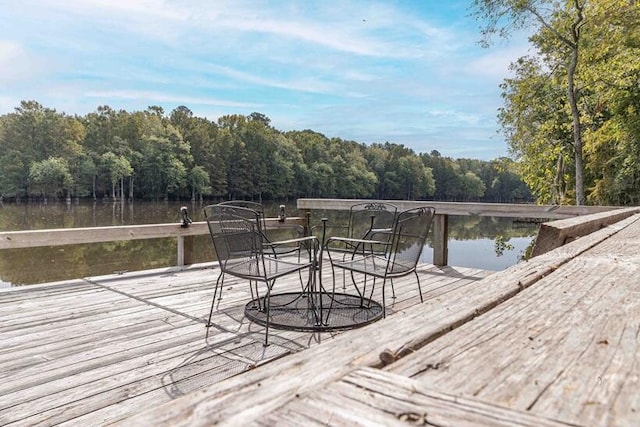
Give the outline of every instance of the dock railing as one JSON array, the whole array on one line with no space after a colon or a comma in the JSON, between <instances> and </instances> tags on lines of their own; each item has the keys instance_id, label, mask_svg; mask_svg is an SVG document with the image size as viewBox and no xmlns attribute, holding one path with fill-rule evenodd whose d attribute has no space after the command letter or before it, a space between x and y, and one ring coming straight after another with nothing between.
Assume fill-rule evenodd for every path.
<instances>
[{"instance_id":1,"label":"dock railing","mask_svg":"<svg viewBox=\"0 0 640 427\"><path fill-rule=\"evenodd\" d=\"M537 253L541 253L553 247L597 229L637 212L638 208L629 208L619 211L620 207L586 206L559 206L519 204L467 203L449 202L384 200L403 210L423 205L434 206L437 212L432 226L434 233L434 245L433 264L443 266L448 264L448 218L452 215L468 216L472 215L517 218L554 219L567 219L591 214L596 216L593 220L586 218L576 221L570 221L559 227L543 225L540 232L548 236L546 249L542 248ZM187 228L179 223L94 227L0 232L0 249L12 249L99 243L105 242L165 238L177 238L177 266L191 265L194 259L193 246L194 236L205 235L209 233L206 221L191 222ZM360 199L297 199L297 211L326 210L348 210L351 205L368 201ZM283 223L277 218L267 218L266 223L268 229L298 226L308 226L306 217L287 217ZM606 213L616 209L615 215ZM376 203L381 200L369 200Z\"/></svg>"},{"instance_id":2,"label":"dock railing","mask_svg":"<svg viewBox=\"0 0 640 427\"><path fill-rule=\"evenodd\" d=\"M95 227L33 230L0 232L0 249L12 249L99 243L117 241L169 238L177 238L177 265L182 266L192 264L194 259L194 236L207 235L209 231L206 221L191 222L188 227L183 227L181 223L175 223ZM306 221L302 218L288 217L283 223L276 218L266 218L267 229L283 228L304 225Z\"/></svg>"},{"instance_id":3,"label":"dock railing","mask_svg":"<svg viewBox=\"0 0 640 427\"><path fill-rule=\"evenodd\" d=\"M433 264L440 266L448 265L448 223L450 215L469 216L481 216L536 219L549 220L563 220L579 217L583 217L561 225L561 233L553 223L548 226L542 225L534 249L534 255L540 254L563 244L568 241L589 233L607 225L625 218L638 211L638 208L626 208L607 206L572 206L486 203L418 201L384 200L369 200L373 202L386 202L397 206L399 211L405 210L421 206L431 206L435 208L436 214L432 225L433 233ZM297 207L299 211L323 210L349 210L352 205L368 201L359 199L307 199L297 199ZM586 218L585 215L597 215L593 218ZM537 242L544 242L543 246Z\"/></svg>"}]
</instances>

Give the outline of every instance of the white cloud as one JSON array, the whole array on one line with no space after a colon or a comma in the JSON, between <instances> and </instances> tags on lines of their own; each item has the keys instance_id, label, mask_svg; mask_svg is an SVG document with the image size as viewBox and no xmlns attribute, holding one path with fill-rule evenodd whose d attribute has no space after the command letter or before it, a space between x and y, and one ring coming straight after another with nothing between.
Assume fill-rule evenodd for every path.
<instances>
[{"instance_id":1,"label":"white cloud","mask_svg":"<svg viewBox=\"0 0 640 427\"><path fill-rule=\"evenodd\" d=\"M525 38L520 39L515 39L512 44L505 46L483 49L482 55L470 61L465 72L471 75L487 77L493 81L501 81L509 75L509 67L512 62L521 57L531 54L531 49Z\"/></svg>"},{"instance_id":2,"label":"white cloud","mask_svg":"<svg viewBox=\"0 0 640 427\"><path fill-rule=\"evenodd\" d=\"M500 98L497 84L505 77L508 63L521 55L521 46L480 51L476 46L477 30L459 16L453 21L443 12L437 18L434 13L450 4L395 3L367 0L344 0L259 2L250 0L65 0L22 0L4 9L6 23L0 32L0 86L9 88L0 100L0 114L11 109L5 105L13 100L34 99L51 108L74 108L68 113L83 113L108 102L127 109L143 109L154 103L169 109L181 104L208 115L259 111L272 118L273 125L288 124L299 129L310 128L330 135L363 142L395 140L400 143L468 139L454 136L467 128L474 130L491 127ZM453 0L457 14L469 4L464 0Z\"/></svg>"},{"instance_id":3,"label":"white cloud","mask_svg":"<svg viewBox=\"0 0 640 427\"><path fill-rule=\"evenodd\" d=\"M311 77L306 77L290 79L278 79L266 77L253 73L236 70L229 67L214 65L210 65L205 68L217 74L232 78L237 81L276 88L306 92L329 93L335 91L335 85L331 83L323 82L318 79Z\"/></svg>"},{"instance_id":4,"label":"white cloud","mask_svg":"<svg viewBox=\"0 0 640 427\"><path fill-rule=\"evenodd\" d=\"M474 126L481 122L482 122L482 118L477 114L459 111L451 110L432 110L427 113L428 116L433 117L434 120L438 120L445 121L449 123L453 122L461 125L465 125Z\"/></svg>"},{"instance_id":5,"label":"white cloud","mask_svg":"<svg viewBox=\"0 0 640 427\"><path fill-rule=\"evenodd\" d=\"M142 100L145 102L173 103L177 105L188 105L192 104L214 106L249 108L256 108L261 106L258 104L243 102L235 102L211 98L178 96L172 96L162 92L142 91L128 90L126 91L88 91L85 95L92 98L99 98L103 100L108 100L112 99L121 100Z\"/></svg>"},{"instance_id":6,"label":"white cloud","mask_svg":"<svg viewBox=\"0 0 640 427\"><path fill-rule=\"evenodd\" d=\"M4 41L0 40L0 86L24 82L32 78L39 73L43 64L42 60L29 53L20 43L12 41Z\"/></svg>"}]
</instances>

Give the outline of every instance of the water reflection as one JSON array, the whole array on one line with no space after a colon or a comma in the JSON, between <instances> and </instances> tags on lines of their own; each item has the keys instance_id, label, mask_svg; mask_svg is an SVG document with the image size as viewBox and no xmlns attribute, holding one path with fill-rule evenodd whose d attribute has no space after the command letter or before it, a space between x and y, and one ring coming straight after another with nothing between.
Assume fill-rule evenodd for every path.
<instances>
[{"instance_id":1,"label":"water reflection","mask_svg":"<svg viewBox=\"0 0 640 427\"><path fill-rule=\"evenodd\" d=\"M39 283L176 265L177 239L152 239L84 245L8 250L0 250L0 287ZM192 221L203 221L204 217L201 203L170 202L146 202L124 203L98 202L94 203L5 204L0 207L0 230L5 231L56 228L70 228L138 224L167 223L182 223L180 207L187 206ZM451 217L449 223L449 264L493 270L501 270L515 264L531 241L538 225L514 223L512 219L484 217ZM215 259L209 236L197 236L195 242L196 262L205 262ZM324 211L313 211L311 221L315 224L321 224L320 218L326 217L335 224L348 219L348 212ZM500 257L496 256L494 245L495 238L501 234L514 248ZM266 204L267 217L277 217L280 211L280 203ZM299 216L293 201L285 205L287 217ZM426 247L423 256L423 261L428 262L432 261L432 248Z\"/></svg>"}]
</instances>

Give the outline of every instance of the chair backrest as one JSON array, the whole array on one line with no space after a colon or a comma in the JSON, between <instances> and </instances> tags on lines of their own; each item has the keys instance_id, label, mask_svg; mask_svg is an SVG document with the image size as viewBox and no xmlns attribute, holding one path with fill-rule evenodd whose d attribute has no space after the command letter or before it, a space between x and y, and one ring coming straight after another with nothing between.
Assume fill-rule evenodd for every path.
<instances>
[{"instance_id":1,"label":"chair backrest","mask_svg":"<svg viewBox=\"0 0 640 427\"><path fill-rule=\"evenodd\" d=\"M391 230L396 219L397 211L397 207L391 204L382 202L366 202L351 206L349 220L347 237L352 238L370 238L373 230Z\"/></svg>"},{"instance_id":2,"label":"chair backrest","mask_svg":"<svg viewBox=\"0 0 640 427\"><path fill-rule=\"evenodd\" d=\"M267 242L275 240L284 240L302 237L305 231L304 227L300 225L291 225L277 229L268 230L264 205L258 202L239 200L232 200L219 203L219 205L241 207L253 210L259 215L261 230L263 237ZM273 251L286 253L295 250L297 247L287 246L280 246Z\"/></svg>"},{"instance_id":3,"label":"chair backrest","mask_svg":"<svg viewBox=\"0 0 640 427\"><path fill-rule=\"evenodd\" d=\"M261 203L257 202L242 200L230 200L219 203L219 205L228 206L232 206L241 207L245 208L250 209L258 213L260 217L261 227L263 233L266 229L266 220L264 207Z\"/></svg>"},{"instance_id":4,"label":"chair backrest","mask_svg":"<svg viewBox=\"0 0 640 427\"><path fill-rule=\"evenodd\" d=\"M225 271L229 260L240 261L261 258L264 240L261 225L260 214L252 209L225 204L208 205L204 209L205 216L221 270Z\"/></svg>"},{"instance_id":5,"label":"chair backrest","mask_svg":"<svg viewBox=\"0 0 640 427\"><path fill-rule=\"evenodd\" d=\"M396 222L393 228L393 232L391 249L389 257L388 273L397 274L401 274L405 272L409 272L415 269L427 240L428 235L435 213L435 209L431 207L420 207L404 211L398 214Z\"/></svg>"}]
</instances>

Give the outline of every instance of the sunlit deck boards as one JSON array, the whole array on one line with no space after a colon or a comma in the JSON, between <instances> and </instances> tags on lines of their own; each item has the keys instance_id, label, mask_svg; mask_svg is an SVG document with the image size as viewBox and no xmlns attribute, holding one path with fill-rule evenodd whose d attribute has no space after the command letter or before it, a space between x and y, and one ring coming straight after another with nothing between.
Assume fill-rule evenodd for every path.
<instances>
[{"instance_id":1,"label":"sunlit deck boards","mask_svg":"<svg viewBox=\"0 0 640 427\"><path fill-rule=\"evenodd\" d=\"M422 425L501 425L640 426L640 308L638 296L640 292L640 215L635 215L524 263L442 296L408 308L381 321L300 352L226 380L199 393L190 394L123 421L120 425L158 425L185 426L208 425L220 422L230 425L406 425L407 421Z\"/></svg>"},{"instance_id":2,"label":"sunlit deck boards","mask_svg":"<svg viewBox=\"0 0 640 427\"><path fill-rule=\"evenodd\" d=\"M150 274L126 274L4 290L0 291L0 425L23 425L68 423L79 425L103 425L123 419L191 392L332 339L336 334L270 330L270 346L263 348L264 329L244 319L243 309L250 296L247 284L227 277L220 309L214 316L210 337L205 341L205 324L217 270L192 268L183 271L173 270L155 271ZM474 292L474 284L490 273L475 269L424 265L419 269L426 301L446 298L452 292ZM390 317L419 303L415 282L410 277L395 281L396 300L388 299ZM301 285L295 280L277 282L277 291L297 290ZM358 329L341 334L359 334Z\"/></svg>"},{"instance_id":3,"label":"sunlit deck boards","mask_svg":"<svg viewBox=\"0 0 640 427\"><path fill-rule=\"evenodd\" d=\"M436 387L440 390L455 390L457 395L489 401L497 405L586 426L639 426L640 420L640 219L613 236L561 266L555 271L485 315L477 318L386 368L391 372L412 378L429 387Z\"/></svg>"}]
</instances>

